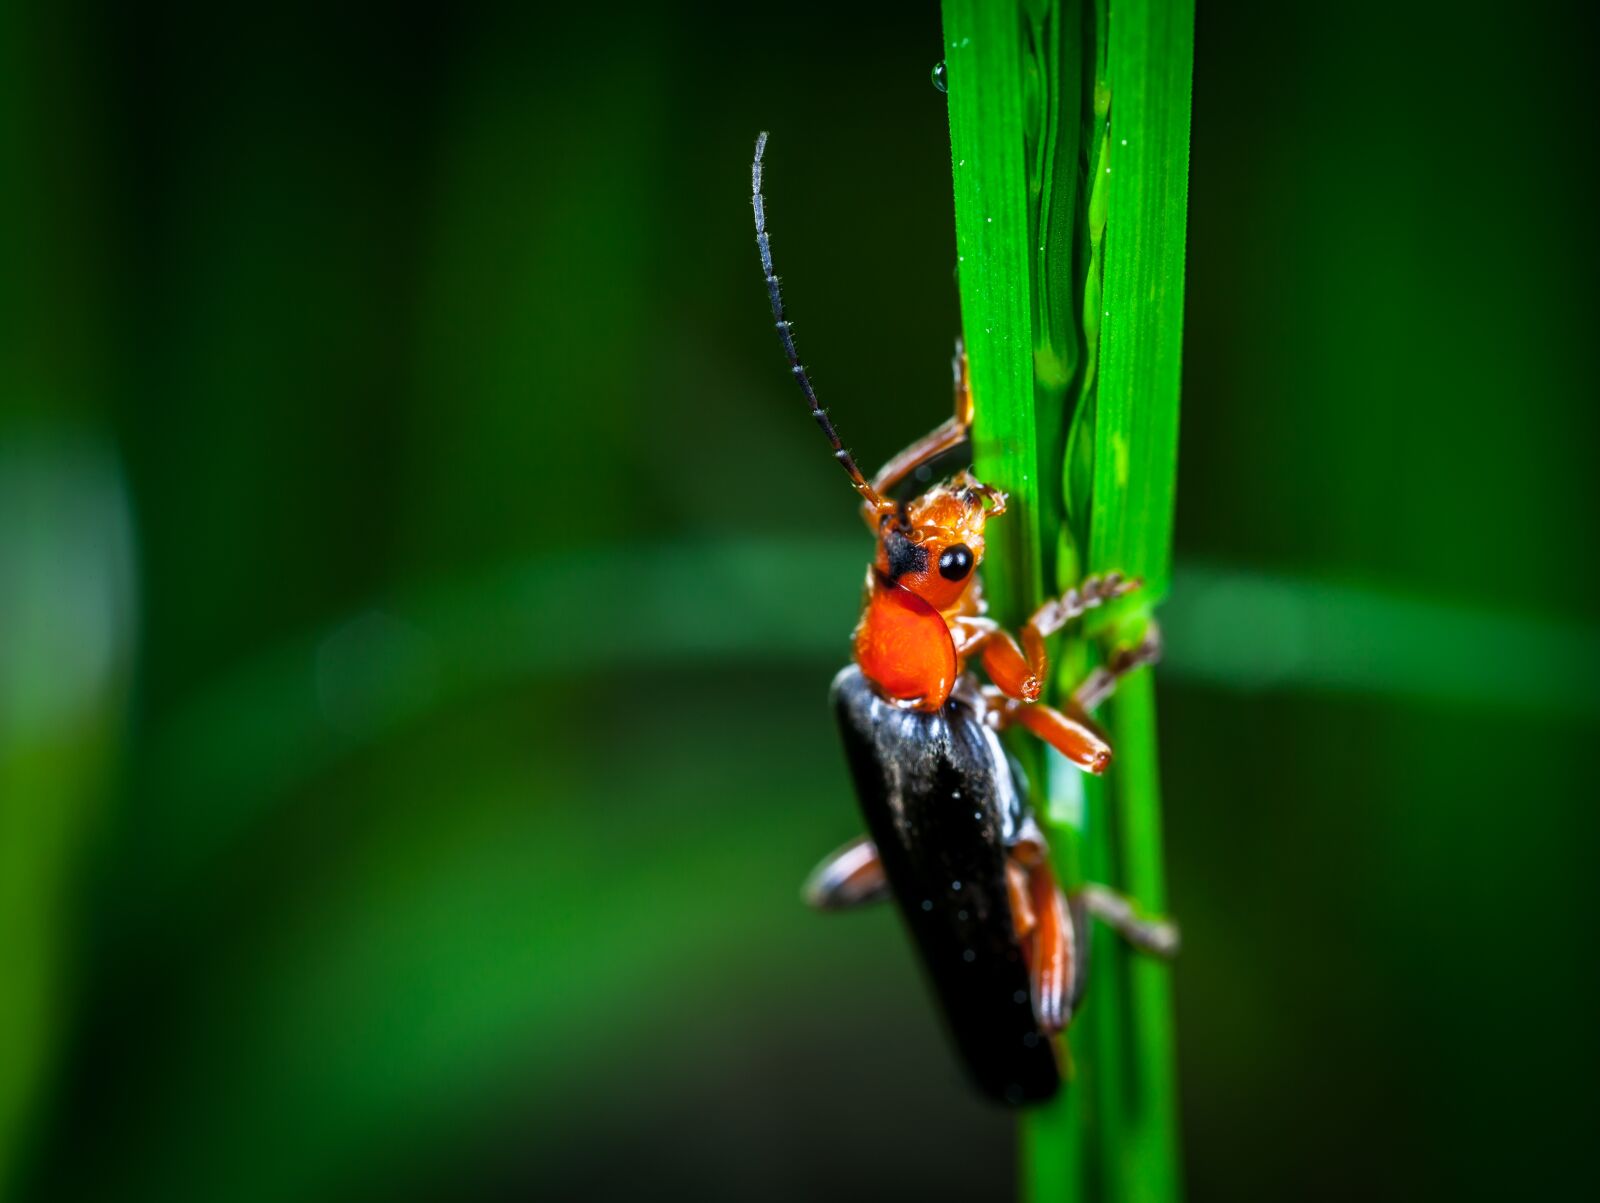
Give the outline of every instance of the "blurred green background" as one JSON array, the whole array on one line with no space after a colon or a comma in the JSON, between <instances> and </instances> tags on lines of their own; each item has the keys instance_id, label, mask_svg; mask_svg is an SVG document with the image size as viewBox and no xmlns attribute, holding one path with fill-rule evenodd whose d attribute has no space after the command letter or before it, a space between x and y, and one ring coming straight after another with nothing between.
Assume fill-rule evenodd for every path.
<instances>
[{"instance_id":1,"label":"blurred green background","mask_svg":"<svg viewBox=\"0 0 1600 1203\"><path fill-rule=\"evenodd\" d=\"M965 1092L891 912L818 919L799 907L798 881L858 824L823 695L846 650L867 543L772 340L749 224L748 160L755 131L771 128L769 212L802 348L859 458L875 463L946 415L957 295L936 6L619 5L578 14L503 7L97 5L19 0L0 8L0 1196L20 1199L1003 1198L1014 1182L1014 1123ZM1172 900L1187 932L1176 980L1187 1166L1192 1199L1514 1197L1592 1189L1597 1045L1592 1026L1597 632L1592 337L1595 326L1592 16L1578 7L1201 5L1197 41L1177 584L1159 681Z\"/></svg>"}]
</instances>

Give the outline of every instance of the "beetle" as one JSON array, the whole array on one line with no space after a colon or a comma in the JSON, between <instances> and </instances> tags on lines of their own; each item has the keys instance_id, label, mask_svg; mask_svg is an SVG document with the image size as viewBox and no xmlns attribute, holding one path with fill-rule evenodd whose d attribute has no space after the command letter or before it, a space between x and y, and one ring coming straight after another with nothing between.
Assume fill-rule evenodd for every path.
<instances>
[{"instance_id":1,"label":"beetle","mask_svg":"<svg viewBox=\"0 0 1600 1203\"><path fill-rule=\"evenodd\" d=\"M969 442L974 409L965 356L957 341L953 417L897 454L869 481L846 449L799 358L774 269L762 187L766 132L757 138L752 170L752 199L758 248L775 326L795 380L859 499L861 515L876 539L876 554L866 573L862 614L853 634L853 662L835 677L830 695L868 833L826 856L807 880L802 895L817 910L840 910L892 896L909 928L968 1072L983 1092L1004 1104L1021 1104L1051 1097L1062 1080L1057 1037L1066 1027L1083 990L1089 915L1099 917L1141 951L1174 955L1179 937L1171 923L1141 918L1128 900L1102 886L1086 885L1067 896L1054 878L1047 842L1028 804L1024 778L999 741L1001 730L1020 725L1091 775L1105 772L1113 750L1087 715L1110 695L1118 678L1160 655L1155 627L1141 645L1117 652L1076 689L1063 709L1040 700L1049 665L1046 640L1089 610L1139 587L1116 572L1094 577L1037 608L1016 639L986 615L980 578L986 522L1006 512L1007 495L963 470L910 499L895 499L899 487ZM982 664L988 685L966 670L973 658Z\"/></svg>"}]
</instances>

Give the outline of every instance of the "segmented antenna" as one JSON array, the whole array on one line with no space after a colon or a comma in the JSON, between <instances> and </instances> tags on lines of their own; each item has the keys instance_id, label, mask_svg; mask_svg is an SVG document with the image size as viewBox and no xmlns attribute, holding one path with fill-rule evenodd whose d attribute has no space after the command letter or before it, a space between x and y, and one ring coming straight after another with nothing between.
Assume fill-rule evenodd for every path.
<instances>
[{"instance_id":1,"label":"segmented antenna","mask_svg":"<svg viewBox=\"0 0 1600 1203\"><path fill-rule=\"evenodd\" d=\"M785 316L778 278L774 272L762 192L762 160L768 137L767 132L761 132L757 138L752 169L752 201L759 252L768 290L773 318L793 374L809 404L812 415L834 449L834 456L850 476L854 488L867 504L880 509L884 503L866 479L839 437L826 410L821 407L805 368L799 358L790 323Z\"/></svg>"}]
</instances>

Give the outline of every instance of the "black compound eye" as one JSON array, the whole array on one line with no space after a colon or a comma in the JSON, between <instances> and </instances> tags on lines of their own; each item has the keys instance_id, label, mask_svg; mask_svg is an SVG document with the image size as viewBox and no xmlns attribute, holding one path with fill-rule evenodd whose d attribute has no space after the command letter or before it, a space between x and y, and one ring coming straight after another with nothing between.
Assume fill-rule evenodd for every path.
<instances>
[{"instance_id":1,"label":"black compound eye","mask_svg":"<svg viewBox=\"0 0 1600 1203\"><path fill-rule=\"evenodd\" d=\"M948 580L955 581L963 579L971 572L974 560L971 550L965 544L956 544L945 549L939 558L938 565L940 575Z\"/></svg>"}]
</instances>

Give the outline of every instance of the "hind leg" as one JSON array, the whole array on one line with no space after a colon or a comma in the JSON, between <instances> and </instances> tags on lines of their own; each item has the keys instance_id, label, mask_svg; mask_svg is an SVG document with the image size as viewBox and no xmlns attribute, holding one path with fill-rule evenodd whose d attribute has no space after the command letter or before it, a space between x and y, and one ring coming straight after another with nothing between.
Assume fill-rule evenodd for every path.
<instances>
[{"instance_id":1,"label":"hind leg","mask_svg":"<svg viewBox=\"0 0 1600 1203\"><path fill-rule=\"evenodd\" d=\"M1141 916L1127 897L1103 885L1088 883L1075 893L1072 901L1081 903L1086 913L1104 922L1137 950L1164 959L1172 959L1179 953L1181 938L1177 925L1170 920Z\"/></svg>"},{"instance_id":2,"label":"hind leg","mask_svg":"<svg viewBox=\"0 0 1600 1203\"><path fill-rule=\"evenodd\" d=\"M882 864L874 845L868 836L862 836L844 845L823 859L812 872L803 886L802 895L807 905L818 910L841 910L887 898L889 891Z\"/></svg>"},{"instance_id":3,"label":"hind leg","mask_svg":"<svg viewBox=\"0 0 1600 1203\"><path fill-rule=\"evenodd\" d=\"M1016 930L1028 966L1035 1017L1042 1031L1050 1035L1061 1031L1069 1022L1078 979L1077 926L1051 869L1043 841L1036 834L1019 841L1012 849L1007 862L1007 883Z\"/></svg>"},{"instance_id":4,"label":"hind leg","mask_svg":"<svg viewBox=\"0 0 1600 1203\"><path fill-rule=\"evenodd\" d=\"M1103 921L1138 951L1169 960L1180 950L1179 928L1169 920L1140 915L1128 898L1100 884L1087 884L1065 897L1055 878L1043 838L1031 821L1008 855L1006 866L1008 892L1016 933L1028 966L1035 1014L1041 1029L1051 1035L1064 1029L1077 1009L1086 985L1089 917Z\"/></svg>"}]
</instances>

